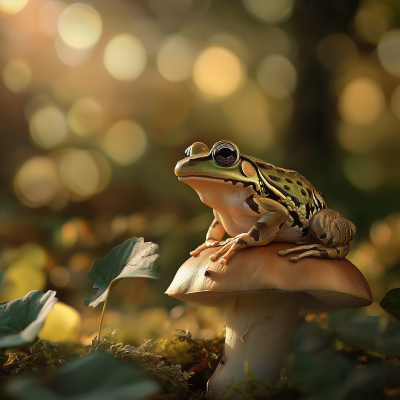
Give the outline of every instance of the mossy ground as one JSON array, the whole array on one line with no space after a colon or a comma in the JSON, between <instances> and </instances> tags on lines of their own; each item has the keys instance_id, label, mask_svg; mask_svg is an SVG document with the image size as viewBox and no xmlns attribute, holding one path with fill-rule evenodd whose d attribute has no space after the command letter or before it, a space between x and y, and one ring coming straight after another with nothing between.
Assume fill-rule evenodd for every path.
<instances>
[{"instance_id":1,"label":"mossy ground","mask_svg":"<svg viewBox=\"0 0 400 400\"><path fill-rule=\"evenodd\" d=\"M127 345L119 342L116 330L108 329L100 343L95 338L90 346L73 343L57 343L41 340L17 349L5 349L0 352L1 370L1 383L5 384L16 375L35 373L45 382L44 377L61 368L75 358L84 356L93 352L104 352L112 354L122 362L132 359L139 363L158 383L161 389L159 394L152 396L154 400L160 399L177 400L186 399L197 400L203 399L207 381L215 368L223 352L224 340L223 336L212 339L194 339L189 331L177 330L169 337L156 340L144 340L139 346ZM282 399L287 400L321 398L332 399L385 399L400 398L400 380L395 383L400 374L400 359L377 353L373 351L346 344L338 340L335 332L331 331L331 340L321 351L293 354L288 365L277 384L269 386L263 382L252 379L252 372L247 369L248 381L235 384L231 390L239 393L239 400L264 399ZM322 330L317 324L323 325L326 321L314 320L306 324ZM353 384L364 376L372 378L362 384Z\"/></svg>"}]
</instances>

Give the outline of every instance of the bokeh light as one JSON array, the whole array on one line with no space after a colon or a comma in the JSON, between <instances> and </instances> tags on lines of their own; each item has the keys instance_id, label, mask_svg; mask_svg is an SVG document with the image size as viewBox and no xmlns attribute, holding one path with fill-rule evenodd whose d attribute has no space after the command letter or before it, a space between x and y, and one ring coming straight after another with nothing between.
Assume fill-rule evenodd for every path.
<instances>
[{"instance_id":1,"label":"bokeh light","mask_svg":"<svg viewBox=\"0 0 400 400\"><path fill-rule=\"evenodd\" d=\"M54 44L56 52L60 60L66 65L71 67L75 67L84 64L90 57L92 53L90 48L79 49L72 47L68 46L60 37L56 37Z\"/></svg>"},{"instance_id":2,"label":"bokeh light","mask_svg":"<svg viewBox=\"0 0 400 400\"><path fill-rule=\"evenodd\" d=\"M103 190L109 182L110 174L108 163L105 162L104 158L99 155L94 156L94 152L75 149L68 149L62 157L60 161L59 168L61 182L71 191L82 198L91 196ZM102 159L102 164L98 162L99 158ZM81 199L78 197L74 197L73 199Z\"/></svg>"},{"instance_id":3,"label":"bokeh light","mask_svg":"<svg viewBox=\"0 0 400 400\"><path fill-rule=\"evenodd\" d=\"M65 268L61 266L54 266L49 272L49 278L51 283L56 287L66 287L70 279L70 275L68 270Z\"/></svg>"},{"instance_id":4,"label":"bokeh light","mask_svg":"<svg viewBox=\"0 0 400 400\"><path fill-rule=\"evenodd\" d=\"M240 147L245 146L253 152L266 149L272 142L274 135L273 130L268 119L270 109L270 105L266 97L256 84L252 82L248 82L246 86L239 92L227 99L222 106L225 113L228 117L231 123L231 127L234 141Z\"/></svg>"},{"instance_id":5,"label":"bokeh light","mask_svg":"<svg viewBox=\"0 0 400 400\"><path fill-rule=\"evenodd\" d=\"M25 90L29 86L31 79L31 72L30 68L27 64L22 61L18 60L14 60L9 62L6 66L3 71L3 80L6 87L11 91L15 93L19 93Z\"/></svg>"},{"instance_id":6,"label":"bokeh light","mask_svg":"<svg viewBox=\"0 0 400 400\"><path fill-rule=\"evenodd\" d=\"M16 175L14 181L14 189L21 202L26 205L33 208L42 206L50 203L56 195L59 187L57 169L54 163L48 157L33 157L27 161L21 166Z\"/></svg>"},{"instance_id":7,"label":"bokeh light","mask_svg":"<svg viewBox=\"0 0 400 400\"><path fill-rule=\"evenodd\" d=\"M173 82L182 81L190 78L194 59L194 51L189 41L183 37L179 36L172 36L165 41L158 54L157 59L157 65L160 72L165 78Z\"/></svg>"},{"instance_id":8,"label":"bokeh light","mask_svg":"<svg viewBox=\"0 0 400 400\"><path fill-rule=\"evenodd\" d=\"M143 129L137 123L127 120L122 120L114 124L108 131L104 139L104 150L109 157L115 162L121 165L128 165L133 163L139 159L145 152L147 145L147 137Z\"/></svg>"},{"instance_id":9,"label":"bokeh light","mask_svg":"<svg viewBox=\"0 0 400 400\"><path fill-rule=\"evenodd\" d=\"M38 335L41 340L48 340L56 342L63 342L76 340L79 334L81 325L81 315L76 309L62 302L57 302L54 306L53 310L47 316L43 326Z\"/></svg>"},{"instance_id":10,"label":"bokeh light","mask_svg":"<svg viewBox=\"0 0 400 400\"><path fill-rule=\"evenodd\" d=\"M32 268L28 262L27 264L13 267L8 269L0 294L0 302L10 301L25 296L30 290L43 290L46 283L46 275L44 271Z\"/></svg>"},{"instance_id":11,"label":"bokeh light","mask_svg":"<svg viewBox=\"0 0 400 400\"><path fill-rule=\"evenodd\" d=\"M338 139L343 148L350 152L357 154L364 154L373 153L376 149L381 148L391 141L390 140L397 136L397 130L394 124L396 121L394 116L386 108L381 116L372 123L368 125L358 125L341 122L338 128Z\"/></svg>"},{"instance_id":12,"label":"bokeh light","mask_svg":"<svg viewBox=\"0 0 400 400\"><path fill-rule=\"evenodd\" d=\"M280 23L289 18L292 12L294 0L243 0L243 3L246 9L251 15L257 19L267 23Z\"/></svg>"},{"instance_id":13,"label":"bokeh light","mask_svg":"<svg viewBox=\"0 0 400 400\"><path fill-rule=\"evenodd\" d=\"M58 109L52 106L48 106L36 112L32 118L29 125L31 136L35 143L44 148L48 149L56 146L63 142L67 134L67 123L64 114Z\"/></svg>"},{"instance_id":14,"label":"bokeh light","mask_svg":"<svg viewBox=\"0 0 400 400\"><path fill-rule=\"evenodd\" d=\"M207 43L209 48L212 47L218 47L229 50L231 52L240 60L248 60L248 50L246 47L246 42L239 36L232 33L218 33L208 38Z\"/></svg>"},{"instance_id":15,"label":"bokeh light","mask_svg":"<svg viewBox=\"0 0 400 400\"><path fill-rule=\"evenodd\" d=\"M96 10L92 7L83 3L76 3L67 7L60 15L58 21L58 30L61 37L65 42L68 45L74 48L81 49L87 48L93 46L100 38L102 30L102 19Z\"/></svg>"},{"instance_id":16,"label":"bokeh light","mask_svg":"<svg viewBox=\"0 0 400 400\"><path fill-rule=\"evenodd\" d=\"M229 95L237 89L244 77L243 67L237 56L232 52L225 48L216 46L207 48L200 54L195 63L193 71L193 80L197 87L204 94L213 98L221 98Z\"/></svg>"},{"instance_id":17,"label":"bokeh light","mask_svg":"<svg viewBox=\"0 0 400 400\"><path fill-rule=\"evenodd\" d=\"M318 47L318 56L321 63L327 70L334 71L346 65L348 65L358 59L358 48L350 37L342 33L335 33L330 35L329 35L322 39Z\"/></svg>"},{"instance_id":18,"label":"bokeh light","mask_svg":"<svg viewBox=\"0 0 400 400\"><path fill-rule=\"evenodd\" d=\"M378 45L377 50L379 59L386 70L392 74L396 76L400 77L400 29L390 31L383 36Z\"/></svg>"},{"instance_id":19,"label":"bokeh light","mask_svg":"<svg viewBox=\"0 0 400 400\"><path fill-rule=\"evenodd\" d=\"M379 165L375 164L368 158L364 156L353 155L349 155L344 162L344 171L347 178L356 188L367 191L372 190L380 186L385 180L385 176Z\"/></svg>"},{"instance_id":20,"label":"bokeh light","mask_svg":"<svg viewBox=\"0 0 400 400\"><path fill-rule=\"evenodd\" d=\"M18 12L24 8L27 4L29 0L0 0L0 11L2 11L9 14L14 14Z\"/></svg>"},{"instance_id":21,"label":"bokeh light","mask_svg":"<svg viewBox=\"0 0 400 400\"><path fill-rule=\"evenodd\" d=\"M286 58L280 55L269 55L262 60L257 71L257 81L266 93L273 98L282 99L289 96L295 89L297 78L296 70L290 61Z\"/></svg>"},{"instance_id":22,"label":"bokeh light","mask_svg":"<svg viewBox=\"0 0 400 400\"><path fill-rule=\"evenodd\" d=\"M48 259L46 251L38 245L33 243L27 243L13 251L13 256L10 261L10 264L7 268L0 292L0 302L10 301L22 297L32 290L43 290L46 284L46 275L44 269L47 265Z\"/></svg>"},{"instance_id":23,"label":"bokeh light","mask_svg":"<svg viewBox=\"0 0 400 400\"><path fill-rule=\"evenodd\" d=\"M368 78L361 77L349 82L340 95L338 107L340 114L343 120L351 124L360 125L367 125L373 122L381 113L385 104L385 100L383 92L376 82Z\"/></svg>"},{"instance_id":24,"label":"bokeh light","mask_svg":"<svg viewBox=\"0 0 400 400\"><path fill-rule=\"evenodd\" d=\"M104 64L110 75L119 80L127 81L136 79L141 73L145 67L147 55L145 49L140 41L135 36L128 34L122 34L116 36L108 43L104 53Z\"/></svg>"},{"instance_id":25,"label":"bokeh light","mask_svg":"<svg viewBox=\"0 0 400 400\"><path fill-rule=\"evenodd\" d=\"M391 102L391 109L398 119L400 119L400 84L395 90L392 95Z\"/></svg>"},{"instance_id":26,"label":"bokeh light","mask_svg":"<svg viewBox=\"0 0 400 400\"><path fill-rule=\"evenodd\" d=\"M118 236L123 234L126 232L128 225L128 218L122 215L118 215L112 220L111 225L111 229L114 235Z\"/></svg>"},{"instance_id":27,"label":"bokeh light","mask_svg":"<svg viewBox=\"0 0 400 400\"><path fill-rule=\"evenodd\" d=\"M40 111L39 110L49 106L52 106L53 104L51 100L45 96L41 95L36 95L32 97L31 97L26 104L24 110L24 115L26 119L28 122L32 119L36 112Z\"/></svg>"},{"instance_id":28,"label":"bokeh light","mask_svg":"<svg viewBox=\"0 0 400 400\"><path fill-rule=\"evenodd\" d=\"M367 3L358 10L354 19L354 23L355 29L359 37L365 41L372 44L377 44L382 36L386 32L393 17L391 10L386 5L377 3Z\"/></svg>"},{"instance_id":29,"label":"bokeh light","mask_svg":"<svg viewBox=\"0 0 400 400\"><path fill-rule=\"evenodd\" d=\"M58 32L58 19L63 10L69 5L62 1L56 1L50 1L41 8L38 13L38 20L40 29L46 34L50 36L55 36Z\"/></svg>"},{"instance_id":30,"label":"bokeh light","mask_svg":"<svg viewBox=\"0 0 400 400\"><path fill-rule=\"evenodd\" d=\"M189 2L185 0L170 0L167 2L163 0L148 0L148 4L152 10L157 16L161 17L172 16L176 17L176 15L184 15L189 12L192 6L192 2ZM207 3L207 1L203 1L203 3Z\"/></svg>"},{"instance_id":31,"label":"bokeh light","mask_svg":"<svg viewBox=\"0 0 400 400\"><path fill-rule=\"evenodd\" d=\"M266 55L279 54L288 57L292 54L292 45L291 40L287 32L280 28L275 26L269 26L265 28L265 32L263 40L263 48Z\"/></svg>"},{"instance_id":32,"label":"bokeh light","mask_svg":"<svg viewBox=\"0 0 400 400\"><path fill-rule=\"evenodd\" d=\"M77 224L73 221L68 221L63 224L61 228L60 235L61 243L66 247L71 247L75 245L77 243L78 239L78 231Z\"/></svg>"},{"instance_id":33,"label":"bokeh light","mask_svg":"<svg viewBox=\"0 0 400 400\"><path fill-rule=\"evenodd\" d=\"M71 130L72 130L77 134L81 136L85 136L91 134L95 132L100 128L102 121L102 109L97 102L90 98L83 98L76 101L71 107L68 113L67 118L68 124Z\"/></svg>"},{"instance_id":34,"label":"bokeh light","mask_svg":"<svg viewBox=\"0 0 400 400\"><path fill-rule=\"evenodd\" d=\"M370 234L371 242L376 246L380 247L388 244L392 236L392 232L390 227L387 223L386 221L375 221L371 226L370 230Z\"/></svg>"}]
</instances>

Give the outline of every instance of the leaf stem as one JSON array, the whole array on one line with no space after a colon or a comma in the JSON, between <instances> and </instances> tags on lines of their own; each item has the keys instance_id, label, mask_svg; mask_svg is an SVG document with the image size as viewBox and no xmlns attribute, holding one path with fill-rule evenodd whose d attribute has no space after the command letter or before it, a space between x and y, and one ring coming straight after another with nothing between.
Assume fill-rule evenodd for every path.
<instances>
[{"instance_id":1,"label":"leaf stem","mask_svg":"<svg viewBox=\"0 0 400 400\"><path fill-rule=\"evenodd\" d=\"M100 343L101 337L101 333L102 325L104 317L105 311L107 304L110 292L109 290L109 292L106 299L104 303L102 312L99 326L98 339L98 343Z\"/></svg>"}]
</instances>

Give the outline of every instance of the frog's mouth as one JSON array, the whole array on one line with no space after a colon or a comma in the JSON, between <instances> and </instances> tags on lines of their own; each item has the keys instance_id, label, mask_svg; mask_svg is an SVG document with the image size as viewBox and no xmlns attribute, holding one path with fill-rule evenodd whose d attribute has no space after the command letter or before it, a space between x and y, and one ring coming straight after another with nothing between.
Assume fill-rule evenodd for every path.
<instances>
[{"instance_id":1,"label":"frog's mouth","mask_svg":"<svg viewBox=\"0 0 400 400\"><path fill-rule=\"evenodd\" d=\"M178 176L178 179L182 181L188 180L201 181L206 181L208 182L226 184L239 187L244 187L253 186L254 190L256 190L255 186L253 182L247 182L238 180L231 178L224 178L212 177L204 175L188 175L184 176Z\"/></svg>"}]
</instances>

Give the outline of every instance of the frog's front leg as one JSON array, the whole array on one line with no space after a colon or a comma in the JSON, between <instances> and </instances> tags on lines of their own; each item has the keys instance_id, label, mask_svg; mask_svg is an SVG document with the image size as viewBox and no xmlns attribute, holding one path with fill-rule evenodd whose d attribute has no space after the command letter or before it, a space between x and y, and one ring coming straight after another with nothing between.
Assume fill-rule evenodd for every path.
<instances>
[{"instance_id":1,"label":"frog's front leg","mask_svg":"<svg viewBox=\"0 0 400 400\"><path fill-rule=\"evenodd\" d=\"M356 232L356 228L352 222L344 218L336 211L329 209L322 209L315 214L311 220L310 229L311 235L320 243L314 244L309 244L278 252L282 256L297 252L303 252L297 256L291 258L291 261L297 261L303 257L334 258L341 259L345 257L349 252Z\"/></svg>"},{"instance_id":2,"label":"frog's front leg","mask_svg":"<svg viewBox=\"0 0 400 400\"><path fill-rule=\"evenodd\" d=\"M240 234L233 238L220 249L209 257L210 261L214 261L223 255L220 259L220 264L226 264L228 258L232 252L249 246L257 246L264 245L272 241L277 235L287 220L289 216L288 210L281 204L271 199L260 197L254 197L253 199L258 205L261 216L252 228L246 233Z\"/></svg>"},{"instance_id":3,"label":"frog's front leg","mask_svg":"<svg viewBox=\"0 0 400 400\"><path fill-rule=\"evenodd\" d=\"M220 220L219 214L214 210L214 215L215 217L210 226L207 233L205 242L190 253L190 255L195 256L205 249L211 247L221 244L221 240L225 234L225 230Z\"/></svg>"}]
</instances>

